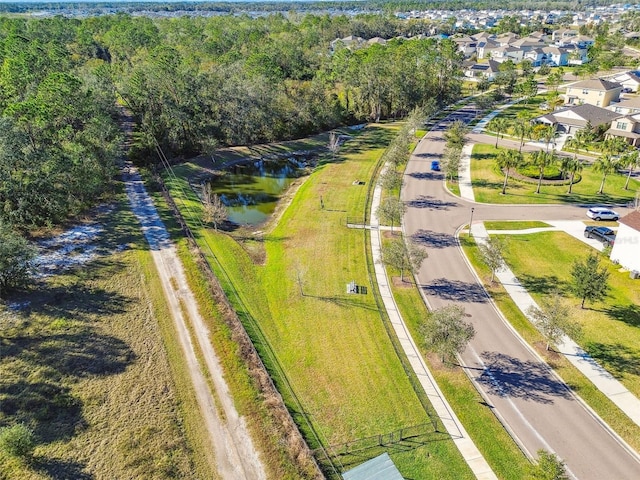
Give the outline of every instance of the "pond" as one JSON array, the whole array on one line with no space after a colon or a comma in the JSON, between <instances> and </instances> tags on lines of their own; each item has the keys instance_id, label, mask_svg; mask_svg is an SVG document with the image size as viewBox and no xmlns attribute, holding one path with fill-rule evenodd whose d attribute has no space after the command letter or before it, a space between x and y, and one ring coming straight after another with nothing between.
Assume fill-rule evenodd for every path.
<instances>
[{"instance_id":1,"label":"pond","mask_svg":"<svg viewBox=\"0 0 640 480\"><path fill-rule=\"evenodd\" d=\"M308 159L301 157L291 157L283 159L255 161L231 165L224 174L216 176L211 180L212 191L219 196L228 209L230 221L237 224L255 226L265 222L274 211L281 196L295 180L306 173L309 166Z\"/></svg>"}]
</instances>

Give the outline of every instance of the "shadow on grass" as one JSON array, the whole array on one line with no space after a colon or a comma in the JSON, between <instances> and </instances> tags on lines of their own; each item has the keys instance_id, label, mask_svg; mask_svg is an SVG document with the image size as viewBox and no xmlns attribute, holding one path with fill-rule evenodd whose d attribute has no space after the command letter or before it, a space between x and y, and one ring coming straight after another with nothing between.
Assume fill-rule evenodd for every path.
<instances>
[{"instance_id":1,"label":"shadow on grass","mask_svg":"<svg viewBox=\"0 0 640 480\"><path fill-rule=\"evenodd\" d=\"M623 378L625 374L640 375L640 358L637 351L619 343L611 344L593 342L585 345L585 350L596 360L610 373L618 379Z\"/></svg>"},{"instance_id":2,"label":"shadow on grass","mask_svg":"<svg viewBox=\"0 0 640 480\"><path fill-rule=\"evenodd\" d=\"M350 308L362 308L367 310L376 311L379 309L375 306L365 302L357 300L357 298L347 298L340 296L320 296L303 293L303 297L314 298L326 302L334 304L338 306Z\"/></svg>"},{"instance_id":3,"label":"shadow on grass","mask_svg":"<svg viewBox=\"0 0 640 480\"><path fill-rule=\"evenodd\" d=\"M411 238L417 243L426 247L439 248L444 248L458 245L455 236L446 233L429 230L420 229L413 234Z\"/></svg>"},{"instance_id":4,"label":"shadow on grass","mask_svg":"<svg viewBox=\"0 0 640 480\"><path fill-rule=\"evenodd\" d=\"M37 459L34 465L35 469L55 479L91 480L92 480L96 477L92 474L83 471L84 465L80 463L58 459Z\"/></svg>"},{"instance_id":5,"label":"shadow on grass","mask_svg":"<svg viewBox=\"0 0 640 480\"><path fill-rule=\"evenodd\" d=\"M407 201L406 204L407 206L415 208L427 208L433 210L449 210L450 206L451 207L459 206L457 202L439 200L432 196L428 195L421 195L416 198L412 200Z\"/></svg>"},{"instance_id":6,"label":"shadow on grass","mask_svg":"<svg viewBox=\"0 0 640 480\"><path fill-rule=\"evenodd\" d=\"M627 305L614 305L606 309L605 312L610 318L623 322L635 327L640 327L640 305L629 304Z\"/></svg>"},{"instance_id":7,"label":"shadow on grass","mask_svg":"<svg viewBox=\"0 0 640 480\"><path fill-rule=\"evenodd\" d=\"M569 292L569 283L562 281L555 276L556 275L540 277L524 273L519 275L518 279L528 292L548 295L556 292L561 294Z\"/></svg>"},{"instance_id":8,"label":"shadow on grass","mask_svg":"<svg viewBox=\"0 0 640 480\"><path fill-rule=\"evenodd\" d=\"M439 278L432 281L431 283L420 286L427 295L433 295L444 299L462 302L469 302L484 303L488 301L488 297L482 287L476 283L465 282L443 278Z\"/></svg>"},{"instance_id":9,"label":"shadow on grass","mask_svg":"<svg viewBox=\"0 0 640 480\"><path fill-rule=\"evenodd\" d=\"M480 356L486 366L484 370L476 379L488 389L489 393L503 397L519 398L538 403L547 404L552 404L555 398L573 399L572 395L566 386L552 375L550 369L538 362L526 361L502 353L484 351Z\"/></svg>"}]
</instances>

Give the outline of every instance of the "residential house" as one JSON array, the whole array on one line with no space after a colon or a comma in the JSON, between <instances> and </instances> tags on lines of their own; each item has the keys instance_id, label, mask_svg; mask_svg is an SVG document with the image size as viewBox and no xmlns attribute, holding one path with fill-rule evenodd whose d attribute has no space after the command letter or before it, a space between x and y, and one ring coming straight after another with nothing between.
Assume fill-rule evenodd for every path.
<instances>
[{"instance_id":1,"label":"residential house","mask_svg":"<svg viewBox=\"0 0 640 480\"><path fill-rule=\"evenodd\" d=\"M566 48L562 48L554 46L548 46L542 48L542 50L546 56L546 63L553 66L564 66L568 65L569 52Z\"/></svg>"},{"instance_id":2,"label":"residential house","mask_svg":"<svg viewBox=\"0 0 640 480\"><path fill-rule=\"evenodd\" d=\"M638 92L640 85L640 72L634 71L628 71L626 72L617 74L611 77L610 77L612 81L616 82L622 85L622 86L625 91Z\"/></svg>"},{"instance_id":3,"label":"residential house","mask_svg":"<svg viewBox=\"0 0 640 480\"><path fill-rule=\"evenodd\" d=\"M619 219L619 228L617 232L616 237L610 256L611 260L617 262L626 269L632 272L640 272L640 211L636 210Z\"/></svg>"},{"instance_id":4,"label":"residential house","mask_svg":"<svg viewBox=\"0 0 640 480\"><path fill-rule=\"evenodd\" d=\"M569 38L579 36L579 30L571 29L561 28L552 32L552 41L554 42L567 41Z\"/></svg>"},{"instance_id":5,"label":"residential house","mask_svg":"<svg viewBox=\"0 0 640 480\"><path fill-rule=\"evenodd\" d=\"M610 128L605 133L605 138L611 138L616 137L625 139L629 144L636 147L640 146L640 113L622 116L613 121Z\"/></svg>"},{"instance_id":6,"label":"residential house","mask_svg":"<svg viewBox=\"0 0 640 480\"><path fill-rule=\"evenodd\" d=\"M546 46L547 44L541 39L533 37L526 37L524 38L518 39L509 44L511 46L520 49L526 53L526 52L536 48L541 48Z\"/></svg>"},{"instance_id":7,"label":"residential house","mask_svg":"<svg viewBox=\"0 0 640 480\"><path fill-rule=\"evenodd\" d=\"M591 79L577 82L568 86L566 90L565 99L565 105L572 105L589 104L601 107L607 107L613 102L618 102L622 89L622 85L606 80L598 78L599 79Z\"/></svg>"},{"instance_id":8,"label":"residential house","mask_svg":"<svg viewBox=\"0 0 640 480\"><path fill-rule=\"evenodd\" d=\"M545 63L546 63L546 55L542 49L543 48L536 48L525 52L523 58L531 61L534 67L538 67Z\"/></svg>"},{"instance_id":9,"label":"residential house","mask_svg":"<svg viewBox=\"0 0 640 480\"><path fill-rule=\"evenodd\" d=\"M563 133L572 134L588 125L594 128L605 128L610 126L611 122L623 116L609 110L586 103L581 105L566 108L538 117L533 120L534 123L541 123L555 126L557 131Z\"/></svg>"},{"instance_id":10,"label":"residential house","mask_svg":"<svg viewBox=\"0 0 640 480\"><path fill-rule=\"evenodd\" d=\"M607 108L610 110L620 114L627 115L633 114L640 113L640 97L632 97L627 99L623 99L619 102L610 104Z\"/></svg>"},{"instance_id":11,"label":"residential house","mask_svg":"<svg viewBox=\"0 0 640 480\"><path fill-rule=\"evenodd\" d=\"M496 48L491 51L491 59L501 63L510 60L517 64L521 62L523 58L523 51L518 48L507 46L501 46Z\"/></svg>"},{"instance_id":12,"label":"residential house","mask_svg":"<svg viewBox=\"0 0 640 480\"><path fill-rule=\"evenodd\" d=\"M476 53L477 44L476 40L468 36L464 36L460 37L455 37L451 39L457 44L458 50L463 54L465 58L469 58Z\"/></svg>"},{"instance_id":13,"label":"residential house","mask_svg":"<svg viewBox=\"0 0 640 480\"><path fill-rule=\"evenodd\" d=\"M498 73L500 64L496 61L489 59L487 63L473 63L468 65L464 70L464 75L469 78L476 79L485 78L490 81L493 81Z\"/></svg>"},{"instance_id":14,"label":"residential house","mask_svg":"<svg viewBox=\"0 0 640 480\"><path fill-rule=\"evenodd\" d=\"M364 44L365 40L361 37L351 35L340 39L333 40L330 44L332 52L337 49L339 45L351 49L358 48Z\"/></svg>"},{"instance_id":15,"label":"residential house","mask_svg":"<svg viewBox=\"0 0 640 480\"><path fill-rule=\"evenodd\" d=\"M519 39L519 36L516 34L511 32L507 32L497 36L494 40L502 46L508 46L513 44L511 43Z\"/></svg>"},{"instance_id":16,"label":"residential house","mask_svg":"<svg viewBox=\"0 0 640 480\"><path fill-rule=\"evenodd\" d=\"M490 58L494 49L500 48L500 45L493 40L487 39L485 40L479 40L477 46L477 58L482 59L486 58Z\"/></svg>"}]
</instances>

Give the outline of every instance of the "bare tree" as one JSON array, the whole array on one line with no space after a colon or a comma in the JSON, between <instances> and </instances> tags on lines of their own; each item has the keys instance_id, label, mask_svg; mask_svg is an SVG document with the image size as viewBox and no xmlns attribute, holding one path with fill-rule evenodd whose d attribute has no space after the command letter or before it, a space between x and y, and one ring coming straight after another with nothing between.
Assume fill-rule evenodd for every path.
<instances>
[{"instance_id":1,"label":"bare tree","mask_svg":"<svg viewBox=\"0 0 640 480\"><path fill-rule=\"evenodd\" d=\"M228 210L218 195L212 192L211 186L210 182L203 185L202 192L203 216L203 221L207 223L212 223L216 231L219 225L228 219Z\"/></svg>"}]
</instances>

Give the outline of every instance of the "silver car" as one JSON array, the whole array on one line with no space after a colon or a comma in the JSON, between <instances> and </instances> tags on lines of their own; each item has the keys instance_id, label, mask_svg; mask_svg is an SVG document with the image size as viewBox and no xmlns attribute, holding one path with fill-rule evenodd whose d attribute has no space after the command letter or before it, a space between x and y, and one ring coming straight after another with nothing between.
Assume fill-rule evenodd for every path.
<instances>
[{"instance_id":1,"label":"silver car","mask_svg":"<svg viewBox=\"0 0 640 480\"><path fill-rule=\"evenodd\" d=\"M593 207L589 208L586 214L589 217L597 221L604 220L611 220L616 221L619 219L620 215L616 212L610 209L603 207Z\"/></svg>"}]
</instances>

